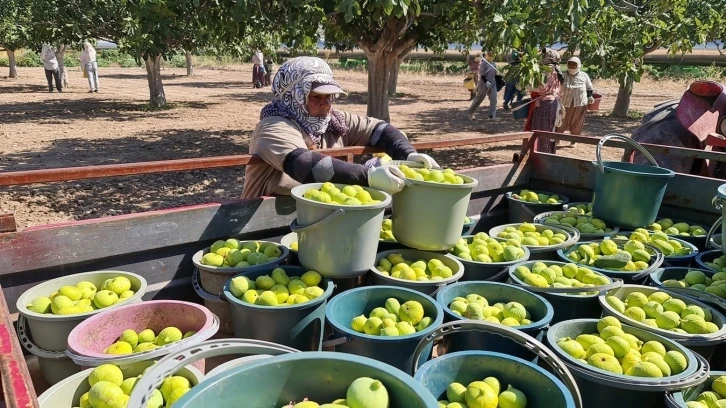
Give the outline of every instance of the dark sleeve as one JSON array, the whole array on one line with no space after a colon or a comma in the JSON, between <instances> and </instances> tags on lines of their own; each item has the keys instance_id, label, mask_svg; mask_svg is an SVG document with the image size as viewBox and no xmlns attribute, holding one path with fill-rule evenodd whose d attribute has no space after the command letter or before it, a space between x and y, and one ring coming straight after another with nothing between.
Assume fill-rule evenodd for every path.
<instances>
[{"instance_id":1,"label":"dark sleeve","mask_svg":"<svg viewBox=\"0 0 726 408\"><path fill-rule=\"evenodd\" d=\"M415 150L403 133L391 124L384 122L380 122L374 129L369 145L382 148L385 152L395 160L405 160L410 153L415 153Z\"/></svg>"},{"instance_id":2,"label":"dark sleeve","mask_svg":"<svg viewBox=\"0 0 726 408\"><path fill-rule=\"evenodd\" d=\"M287 154L283 163L283 170L288 176L301 183L330 182L346 184L355 184L363 186L368 186L367 173L367 168L360 164L350 163L327 156L321 154L314 151L303 148L298 148Z\"/></svg>"},{"instance_id":3,"label":"dark sleeve","mask_svg":"<svg viewBox=\"0 0 726 408\"><path fill-rule=\"evenodd\" d=\"M587 89L589 90L586 90L587 97L592 97L593 95L593 90L591 89Z\"/></svg>"}]
</instances>

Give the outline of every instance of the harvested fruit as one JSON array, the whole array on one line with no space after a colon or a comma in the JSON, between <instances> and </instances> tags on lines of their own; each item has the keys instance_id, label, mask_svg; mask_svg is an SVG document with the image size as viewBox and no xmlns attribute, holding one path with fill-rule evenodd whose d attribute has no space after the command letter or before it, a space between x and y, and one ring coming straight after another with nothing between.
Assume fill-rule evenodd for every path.
<instances>
[{"instance_id":1,"label":"harvested fruit","mask_svg":"<svg viewBox=\"0 0 726 408\"><path fill-rule=\"evenodd\" d=\"M593 202L590 202L586 204L584 203L578 203L573 205L573 203L567 204L569 205L568 212L574 212L576 211L578 215L592 215Z\"/></svg>"},{"instance_id":2,"label":"harvested fruit","mask_svg":"<svg viewBox=\"0 0 726 408\"><path fill-rule=\"evenodd\" d=\"M564 211L554 212L543 220L543 225L563 225L576 228L580 232L584 234L603 234L612 232L613 230L606 225L604 221L590 216L580 214L580 210L574 207Z\"/></svg>"},{"instance_id":3,"label":"harvested fruit","mask_svg":"<svg viewBox=\"0 0 726 408\"><path fill-rule=\"evenodd\" d=\"M532 265L531 269L524 265L515 266L514 275L528 286L542 287L565 288L571 287L582 288L586 288L605 285L611 283L611 279L586 267L579 266L573 263L563 264L536 262ZM599 292L584 292L568 294L571 295L576 295L597 294Z\"/></svg>"},{"instance_id":4,"label":"harvested fruit","mask_svg":"<svg viewBox=\"0 0 726 408\"><path fill-rule=\"evenodd\" d=\"M414 261L404 259L402 255L394 253L380 259L376 268L377 273L397 279L412 281L436 281L450 278L454 275L454 271L443 263L440 259L434 258L428 261L421 259Z\"/></svg>"},{"instance_id":5,"label":"harvested fruit","mask_svg":"<svg viewBox=\"0 0 726 408\"><path fill-rule=\"evenodd\" d=\"M630 240L623 244L617 243L623 241L616 241L609 239L605 239L600 242L586 243L575 246L567 253L566 257L575 263L607 270L633 272L646 269L650 266L650 262L652 255L648 248L640 241Z\"/></svg>"},{"instance_id":6,"label":"harvested fruit","mask_svg":"<svg viewBox=\"0 0 726 408\"><path fill-rule=\"evenodd\" d=\"M81 395L78 406L86 408L93 408L126 407L131 393L137 381L142 375L125 377L117 365L105 364L97 367L89 374L88 382L91 388L87 393ZM174 403L191 389L192 385L188 379L182 376L170 376L163 380L162 385L154 391L147 404L148 408L168 408L173 407Z\"/></svg>"},{"instance_id":7,"label":"harvested fruit","mask_svg":"<svg viewBox=\"0 0 726 408\"><path fill-rule=\"evenodd\" d=\"M465 297L457 297L453 299L448 306L453 314L472 320L481 320L512 327L528 325L532 323L530 313L521 303L513 302L504 303L502 302L491 305L487 299L480 295L476 294L470 294Z\"/></svg>"},{"instance_id":8,"label":"harvested fruit","mask_svg":"<svg viewBox=\"0 0 726 408\"><path fill-rule=\"evenodd\" d=\"M494 408L526 408L527 404L527 398L525 394L510 384L503 390L500 381L494 377L488 377L481 381L475 381L470 383L466 386L457 382L452 383L447 387L446 398L438 401L440 407L451 408L481 407Z\"/></svg>"},{"instance_id":9,"label":"harvested fruit","mask_svg":"<svg viewBox=\"0 0 726 408\"><path fill-rule=\"evenodd\" d=\"M693 253L693 248L689 246L684 246L682 242L671 238L666 234L660 231L653 232L642 228L640 228L632 232L629 237L621 236L614 237L614 239L627 239L640 242L647 243L656 247L667 257L674 256L685 256Z\"/></svg>"},{"instance_id":10,"label":"harvested fruit","mask_svg":"<svg viewBox=\"0 0 726 408\"><path fill-rule=\"evenodd\" d=\"M464 179L458 175L451 169L436 169L414 168L404 165L398 165L399 169L402 171L406 178L419 181L422 181L440 184L464 184Z\"/></svg>"},{"instance_id":11,"label":"harvested fruit","mask_svg":"<svg viewBox=\"0 0 726 408\"><path fill-rule=\"evenodd\" d=\"M111 345L105 349L104 354L129 354L149 351L177 342L196 333L192 331L184 334L176 327L166 327L160 331L157 336L152 329L147 329L137 332L131 329L124 330L117 340Z\"/></svg>"},{"instance_id":12,"label":"harvested fruit","mask_svg":"<svg viewBox=\"0 0 726 408\"><path fill-rule=\"evenodd\" d=\"M542 193L538 193L533 191L527 190L522 190L517 194L515 193L511 195L512 198L517 200L524 201L529 203L548 204L560 204L564 201L557 195L550 195Z\"/></svg>"},{"instance_id":13,"label":"harvested fruit","mask_svg":"<svg viewBox=\"0 0 726 408\"><path fill-rule=\"evenodd\" d=\"M712 314L710 310L687 302L680 299L673 298L667 293L659 291L647 295L642 292L635 291L628 294L624 300L614 296L607 296L606 300L616 311L618 315L629 318L655 328L685 334L709 334L718 332L721 328L712 322Z\"/></svg>"},{"instance_id":14,"label":"harvested fruit","mask_svg":"<svg viewBox=\"0 0 726 408\"><path fill-rule=\"evenodd\" d=\"M508 262L515 261L524 257L525 253L518 241L512 241L492 238L487 234L482 232L469 239L462 238L449 252L459 258L470 261L486 263L499 262Z\"/></svg>"},{"instance_id":15,"label":"harvested fruit","mask_svg":"<svg viewBox=\"0 0 726 408\"><path fill-rule=\"evenodd\" d=\"M369 191L358 185L347 185L340 189L330 182L326 182L321 185L320 189L308 189L303 195L304 198L314 201L324 203L331 203L339 205L351 206L360 205L370 205L379 203L382 201L373 199Z\"/></svg>"},{"instance_id":16,"label":"harvested fruit","mask_svg":"<svg viewBox=\"0 0 726 408\"><path fill-rule=\"evenodd\" d=\"M60 288L48 296L41 296L34 299L26 306L31 312L42 314L69 315L89 312L121 303L135 294L131 287L131 282L126 276L118 276L104 281L99 290L92 282L82 281L73 286L67 285Z\"/></svg>"},{"instance_id":17,"label":"harvested fruit","mask_svg":"<svg viewBox=\"0 0 726 408\"><path fill-rule=\"evenodd\" d=\"M516 245L515 241L522 246L532 246L537 247L563 244L568 238L565 234L543 226L538 224L527 223L525 222L516 227L512 226L507 227L496 236L499 238L506 239L509 244Z\"/></svg>"},{"instance_id":18,"label":"harvested fruit","mask_svg":"<svg viewBox=\"0 0 726 408\"><path fill-rule=\"evenodd\" d=\"M726 255L722 255L714 259L710 262L704 262L707 267L714 270L714 271L721 272L725 272L726 274ZM724 279L720 279L718 280L722 280ZM722 276L724 275L719 275Z\"/></svg>"},{"instance_id":19,"label":"harvested fruit","mask_svg":"<svg viewBox=\"0 0 726 408\"><path fill-rule=\"evenodd\" d=\"M687 368L689 362L682 353L676 350L667 350L663 344L657 341L644 342L636 336L624 331L619 321L611 315L598 321L597 327L598 333L582 334L573 339L569 337L559 338L556 343L562 351L583 363L610 372L621 375L640 377L666 377L679 374Z\"/></svg>"},{"instance_id":20,"label":"harvested fruit","mask_svg":"<svg viewBox=\"0 0 726 408\"><path fill-rule=\"evenodd\" d=\"M707 229L702 226L694 224L689 225L688 223L680 222L675 223L670 219L666 218L657 221L646 228L652 231L661 231L668 235L682 236L686 237L690 236L699 237L707 235Z\"/></svg>"},{"instance_id":21,"label":"harvested fruit","mask_svg":"<svg viewBox=\"0 0 726 408\"><path fill-rule=\"evenodd\" d=\"M393 235L392 230L393 221L389 218L383 220L381 228L379 239L382 240L392 242L397 242ZM464 225L471 223L471 219L469 217L465 217L464 221Z\"/></svg>"},{"instance_id":22,"label":"harvested fruit","mask_svg":"<svg viewBox=\"0 0 726 408\"><path fill-rule=\"evenodd\" d=\"M224 241L222 240L215 241L210 248L208 253L203 256L200 262L204 265L218 267L235 267L239 268L254 265L258 265L277 260L281 256L282 252L277 244L270 242L241 241L231 238Z\"/></svg>"},{"instance_id":23,"label":"harvested fruit","mask_svg":"<svg viewBox=\"0 0 726 408\"><path fill-rule=\"evenodd\" d=\"M323 278L317 271L309 271L299 277L295 276L289 277L283 268L276 268L268 275L262 275L253 280L245 276L238 276L231 279L229 287L231 294L236 298L244 302L261 306L269 306L284 307L308 302L323 295L326 291L319 286Z\"/></svg>"},{"instance_id":24,"label":"harvested fruit","mask_svg":"<svg viewBox=\"0 0 726 408\"><path fill-rule=\"evenodd\" d=\"M344 399L339 399L327 404L319 404L306 398L300 402L296 403L292 401L280 408L389 408L389 396L387 390L381 381L367 377L360 377L354 381L348 388Z\"/></svg>"},{"instance_id":25,"label":"harvested fruit","mask_svg":"<svg viewBox=\"0 0 726 408\"><path fill-rule=\"evenodd\" d=\"M409 335L428 328L433 322L432 318L425 315L424 309L420 302L414 301L408 301L401 304L399 300L395 298L388 298L383 306L374 308L367 317L363 314L352 319L351 326L353 330L358 332L376 336L386 336L391 337Z\"/></svg>"},{"instance_id":26,"label":"harvested fruit","mask_svg":"<svg viewBox=\"0 0 726 408\"><path fill-rule=\"evenodd\" d=\"M699 270L688 270L682 279L669 279L663 282L663 286L667 287L686 288L702 291L726 299L726 272L719 272L712 275L703 272Z\"/></svg>"},{"instance_id":27,"label":"harvested fruit","mask_svg":"<svg viewBox=\"0 0 726 408\"><path fill-rule=\"evenodd\" d=\"M298 251L298 243L297 241L290 243L289 249L294 251Z\"/></svg>"},{"instance_id":28,"label":"harvested fruit","mask_svg":"<svg viewBox=\"0 0 726 408\"><path fill-rule=\"evenodd\" d=\"M704 387L700 394L697 395L693 394L687 404L689 408L709 408L713 407L718 408L725 406L726 400L726 376L718 376L711 382L710 387Z\"/></svg>"}]
</instances>

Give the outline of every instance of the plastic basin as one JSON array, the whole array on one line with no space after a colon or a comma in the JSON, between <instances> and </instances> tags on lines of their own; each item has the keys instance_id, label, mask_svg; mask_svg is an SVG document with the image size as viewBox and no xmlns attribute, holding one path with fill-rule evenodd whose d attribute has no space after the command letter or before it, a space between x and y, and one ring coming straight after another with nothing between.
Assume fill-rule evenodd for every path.
<instances>
[{"instance_id":1,"label":"plastic basin","mask_svg":"<svg viewBox=\"0 0 726 408\"><path fill-rule=\"evenodd\" d=\"M587 240L595 240L602 239L606 237L611 237L618 234L620 228L616 226L610 227L611 231L603 233L586 233L580 232L580 239ZM545 219L553 215L558 214L564 214L571 215L566 211L550 211L539 214L535 216L532 222L538 224L549 225L545 223ZM553 225L558 227L558 224Z\"/></svg>"},{"instance_id":2,"label":"plastic basin","mask_svg":"<svg viewBox=\"0 0 726 408\"><path fill-rule=\"evenodd\" d=\"M563 202L554 204L538 203L529 202L512 197L513 192L507 192L505 196L508 201L508 205L509 223L514 223L533 222L535 216L543 212L556 211L562 210L563 204L569 203L569 198L559 194L555 193L537 190L538 191L532 190L539 194L540 193L551 195L557 194L562 201Z\"/></svg>"},{"instance_id":3,"label":"plastic basin","mask_svg":"<svg viewBox=\"0 0 726 408\"><path fill-rule=\"evenodd\" d=\"M220 323L219 328L219 333L230 335L234 333L231 314L231 308L229 303L218 295L214 295L207 292L202 288L200 281L199 273L198 269L194 269L192 276L192 285L197 295L203 300L204 306L218 318Z\"/></svg>"},{"instance_id":4,"label":"plastic basin","mask_svg":"<svg viewBox=\"0 0 726 408\"><path fill-rule=\"evenodd\" d=\"M464 259L451 254L457 260L464 266L464 274L458 281L486 281L505 282L507 278L507 271L510 266L519 263L527 261L530 256L530 250L526 246L522 248L525 254L523 257L514 261L496 262L487 263ZM473 235L461 237L471 244L474 237ZM504 242L505 240L498 238L492 237L500 242Z\"/></svg>"},{"instance_id":5,"label":"plastic basin","mask_svg":"<svg viewBox=\"0 0 726 408\"><path fill-rule=\"evenodd\" d=\"M419 291L425 294L431 294L441 287L458 281L464 274L464 267L458 259L449 254L422 251L411 249L401 249L382 252L376 255L375 266L371 270L369 277L369 283L373 285L385 285L402 287ZM395 278L388 276L382 275L377 268L378 262L390 254L400 254L404 259L414 261L421 259L427 262L433 259L437 259L441 260L443 264L451 269L453 274L452 277L436 281L413 281Z\"/></svg>"},{"instance_id":6,"label":"plastic basin","mask_svg":"<svg viewBox=\"0 0 726 408\"><path fill-rule=\"evenodd\" d=\"M687 389L666 393L665 400L668 408L687 408L686 402L691 401L696 401L698 396L700 393L711 389L711 385L716 378L726 375L726 371L710 371L709 377L701 384Z\"/></svg>"},{"instance_id":7,"label":"plastic basin","mask_svg":"<svg viewBox=\"0 0 726 408\"><path fill-rule=\"evenodd\" d=\"M502 392L510 385L523 392L527 398L527 406L535 407L566 408L576 407L570 392L561 381L545 370L525 360L499 353L484 351L464 351L445 355L432 360L421 366L414 376L428 391L440 400L446 400L446 389L453 382L458 382L466 386L473 381L479 381L490 376L496 377L500 382Z\"/></svg>"},{"instance_id":8,"label":"plastic basin","mask_svg":"<svg viewBox=\"0 0 726 408\"><path fill-rule=\"evenodd\" d=\"M663 378L646 378L621 375L602 370L575 359L560 349L556 344L557 340L564 337L575 338L579 335L597 333L597 319L577 319L554 324L547 332L547 342L552 350L562 359L575 377L583 399L584 406L590 408L647 408L664 407L664 392L685 388L701 382L708 374L708 365L704 360L676 342L650 332L626 325L621 325L624 332L634 335L644 342L655 340L661 342L668 351L676 350L684 354L689 362L685 371L679 374Z\"/></svg>"},{"instance_id":9,"label":"plastic basin","mask_svg":"<svg viewBox=\"0 0 726 408\"><path fill-rule=\"evenodd\" d=\"M612 278L622 279L626 283L646 283L651 273L661 266L664 258L661 251L649 244L644 244L647 251L651 253L650 266L644 270L636 271L619 271L604 269L577 263L578 266L586 267L594 271ZM573 262L566 256L571 252L576 251L580 244L601 243L599 242L578 242L577 244L565 249L561 249L557 251L558 257L565 262ZM613 239L621 250L626 241L622 240Z\"/></svg>"},{"instance_id":10,"label":"plastic basin","mask_svg":"<svg viewBox=\"0 0 726 408\"><path fill-rule=\"evenodd\" d=\"M580 233L575 228L564 226L555 226L539 224L534 224L537 232L541 232L548 229L552 230L555 234L559 233L565 235L567 238L563 243L554 245L544 246L526 246L530 253L529 260L558 260L558 251L569 247L578 242L580 238ZM490 229L489 236L496 237L508 227L518 228L522 223L516 223L503 225Z\"/></svg>"},{"instance_id":11,"label":"plastic basin","mask_svg":"<svg viewBox=\"0 0 726 408\"><path fill-rule=\"evenodd\" d=\"M296 233L292 232L281 238L281 244L288 248L289 252L286 264L292 266L299 266L298 251L291 248L291 244L298 242L298 237Z\"/></svg>"},{"instance_id":12,"label":"plastic basin","mask_svg":"<svg viewBox=\"0 0 726 408\"><path fill-rule=\"evenodd\" d=\"M232 320L236 337L267 341L287 346L302 351L320 351L325 321L325 310L327 301L333 293L334 285L330 280L324 278L319 286L325 290L321 296L305 303L287 306L262 306L245 302L235 297L230 291L231 278L225 285L223 295L231 306ZM290 276L300 276L307 271L303 267L287 266L280 266ZM249 272L239 275L254 280L261 275L269 275L272 270Z\"/></svg>"},{"instance_id":13,"label":"plastic basin","mask_svg":"<svg viewBox=\"0 0 726 408\"><path fill-rule=\"evenodd\" d=\"M720 298L716 296L706 292L688 288L676 288L663 286L663 282L672 279L679 280L683 279L688 272L693 270L703 272L707 277L712 277L716 272L712 270L681 267L670 267L666 268L659 268L649 276L653 286L662 287L669 291L678 293L703 302L718 308L722 311L726 310L726 300Z\"/></svg>"},{"instance_id":14,"label":"plastic basin","mask_svg":"<svg viewBox=\"0 0 726 408\"><path fill-rule=\"evenodd\" d=\"M421 338L432 332L443 322L444 316L442 309L432 298L414 290L400 287L386 286L371 286L346 291L332 298L328 303L326 310L326 317L332 328L332 339L331 344L335 344L335 351L368 357L391 365L407 372L411 372L412 366L412 355ZM428 328L409 335L392 337L375 336L357 332L350 327L352 319L360 315L368 316L375 307L383 307L387 298L397 298L401 304L407 301L413 300L421 303L427 316L432 318L433 322ZM431 345L423 354L422 362L427 360L431 354Z\"/></svg>"},{"instance_id":15,"label":"plastic basin","mask_svg":"<svg viewBox=\"0 0 726 408\"><path fill-rule=\"evenodd\" d=\"M465 297L470 294L477 294L486 298L490 305L500 302L506 303L514 301L522 304L530 313L532 324L512 327L541 341L544 332L553 318L554 312L549 302L542 297L515 286L494 282L473 282L461 282L446 286L440 290L436 296L436 300L444 312L446 322L468 320L463 317L454 314L448 306L455 297ZM455 333L445 337L442 342L442 346L445 353L472 350L482 350L498 352L525 359L532 359L531 352L527 349L512 341L495 334L466 332L468 333Z\"/></svg>"},{"instance_id":16,"label":"plastic basin","mask_svg":"<svg viewBox=\"0 0 726 408\"><path fill-rule=\"evenodd\" d=\"M718 272L718 271L710 267L705 263L712 263L712 261L724 255L723 250L710 250L708 251L704 251L699 253L695 258L696 263L698 267L707 270Z\"/></svg>"},{"instance_id":17,"label":"plastic basin","mask_svg":"<svg viewBox=\"0 0 726 408\"><path fill-rule=\"evenodd\" d=\"M663 266L670 267L677 267L681 266L686 267L690 265L698 254L699 250L697 246L690 242L679 237L671 236L669 234L669 240L674 240L679 242L684 247L689 248L692 250L691 254L679 256L664 256ZM621 231L618 235L628 237L635 231Z\"/></svg>"},{"instance_id":18,"label":"plastic basin","mask_svg":"<svg viewBox=\"0 0 726 408\"><path fill-rule=\"evenodd\" d=\"M311 189L319 189L323 183L313 183L297 186L290 192L296 201L297 215L291 226L292 231L298 233L298 257L300 264L309 270L314 270L327 277L336 278L347 278L360 276L368 272L374 263L384 211L391 201L390 195L372 188L364 188L373 198L382 202L373 205L345 206L334 203L321 203L303 198L304 193ZM345 185L335 183L336 187L342 190Z\"/></svg>"}]
</instances>

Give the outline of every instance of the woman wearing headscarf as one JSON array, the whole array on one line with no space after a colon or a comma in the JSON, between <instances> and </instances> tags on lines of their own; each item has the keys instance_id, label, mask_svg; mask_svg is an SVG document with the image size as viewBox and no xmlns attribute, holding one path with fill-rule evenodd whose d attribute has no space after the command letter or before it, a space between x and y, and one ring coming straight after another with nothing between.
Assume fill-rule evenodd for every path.
<instances>
[{"instance_id":1,"label":"woman wearing headscarf","mask_svg":"<svg viewBox=\"0 0 726 408\"><path fill-rule=\"evenodd\" d=\"M55 80L57 92L62 92L62 87L58 62L54 50L48 43L42 45L41 58L44 68L49 90L48 92L53 92L53 78Z\"/></svg>"},{"instance_id":2,"label":"woman wearing headscarf","mask_svg":"<svg viewBox=\"0 0 726 408\"><path fill-rule=\"evenodd\" d=\"M96 52L90 43L86 41L83 45L84 49L81 54L80 59L81 64L84 70L86 71L90 88L89 92L98 92L99 83L98 78L98 69L96 57Z\"/></svg>"},{"instance_id":3,"label":"woman wearing headscarf","mask_svg":"<svg viewBox=\"0 0 726 408\"><path fill-rule=\"evenodd\" d=\"M562 118L562 112L560 100L561 85L563 81L563 75L559 67L560 58L560 54L556 51L546 47L542 52L540 60L540 64L547 67L548 72L544 81L541 86L531 92L533 101L530 105L529 116L525 125L525 130L530 131L539 130L543 131L554 132L557 127L561 122ZM555 153L556 141L551 139L538 138L535 143L535 151L550 153Z\"/></svg>"},{"instance_id":4,"label":"woman wearing headscarf","mask_svg":"<svg viewBox=\"0 0 726 408\"><path fill-rule=\"evenodd\" d=\"M557 133L563 133L568 130L574 135L580 135L584 126L587 109L587 105L594 102L593 93L593 88L591 80L587 73L581 71L581 60L577 57L571 57L568 61L567 65L568 69L564 76L564 80L562 86L562 104L565 109L565 114L562 123L557 129Z\"/></svg>"},{"instance_id":5,"label":"woman wearing headscarf","mask_svg":"<svg viewBox=\"0 0 726 408\"><path fill-rule=\"evenodd\" d=\"M245 176L243 198L249 198L271 195L289 195L292 188L302 183L329 182L367 186L394 194L404 187L404 176L396 166L384 166L376 167L346 162L315 152L319 149L353 146L372 146L382 148L392 159L418 162L429 168L439 166L430 156L417 153L403 133L389 123L373 118L360 116L333 108L335 96L345 93L333 78L331 69L322 59L311 57L298 57L285 62L279 69L272 83L272 89L275 99L262 109L259 122L251 136L249 151L262 159L265 163L248 165Z\"/></svg>"},{"instance_id":6,"label":"woman wearing headscarf","mask_svg":"<svg viewBox=\"0 0 726 408\"><path fill-rule=\"evenodd\" d=\"M256 88L260 88L264 85L265 81L264 54L258 49L255 49L252 57L253 69L253 86Z\"/></svg>"}]
</instances>

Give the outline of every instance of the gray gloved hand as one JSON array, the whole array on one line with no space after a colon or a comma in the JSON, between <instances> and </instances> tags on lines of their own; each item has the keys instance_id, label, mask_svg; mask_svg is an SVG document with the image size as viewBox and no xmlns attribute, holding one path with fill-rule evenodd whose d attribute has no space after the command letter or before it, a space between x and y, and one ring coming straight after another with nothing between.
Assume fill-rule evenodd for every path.
<instances>
[{"instance_id":1,"label":"gray gloved hand","mask_svg":"<svg viewBox=\"0 0 726 408\"><path fill-rule=\"evenodd\" d=\"M370 168L368 171L368 183L371 188L380 190L390 194L394 194L401 191L405 185L405 176L398 167L383 165L385 166Z\"/></svg>"},{"instance_id":2,"label":"gray gloved hand","mask_svg":"<svg viewBox=\"0 0 726 408\"><path fill-rule=\"evenodd\" d=\"M419 163L424 165L424 167L429 168L438 168L440 167L434 159L428 155L414 152L414 153L409 154L406 160Z\"/></svg>"}]
</instances>

